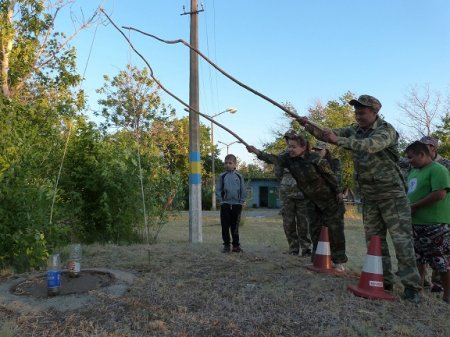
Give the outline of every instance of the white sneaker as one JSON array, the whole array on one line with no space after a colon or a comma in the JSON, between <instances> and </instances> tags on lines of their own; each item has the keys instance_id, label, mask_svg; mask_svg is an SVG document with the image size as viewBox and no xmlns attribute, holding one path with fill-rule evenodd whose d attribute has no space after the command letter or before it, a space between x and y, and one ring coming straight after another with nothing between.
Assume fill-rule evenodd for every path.
<instances>
[{"instance_id":1,"label":"white sneaker","mask_svg":"<svg viewBox=\"0 0 450 337\"><path fill-rule=\"evenodd\" d=\"M345 272L346 268L345 267L345 263L335 263L334 266L335 271L338 272Z\"/></svg>"}]
</instances>

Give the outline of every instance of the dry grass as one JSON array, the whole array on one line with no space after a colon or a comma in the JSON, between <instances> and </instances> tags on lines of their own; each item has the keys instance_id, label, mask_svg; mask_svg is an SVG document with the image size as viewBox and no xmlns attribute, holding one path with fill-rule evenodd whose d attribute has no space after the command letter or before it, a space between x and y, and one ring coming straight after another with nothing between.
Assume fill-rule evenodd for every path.
<instances>
[{"instance_id":1,"label":"dry grass","mask_svg":"<svg viewBox=\"0 0 450 337\"><path fill-rule=\"evenodd\" d=\"M395 302L371 301L355 297L346 290L347 286L359 282L356 273L360 271L366 251L362 226L356 213L346 221L350 274L344 277L336 277L313 273L304 268L309 263L308 259L283 254L287 247L279 215L275 212L247 211L241 231L243 254L221 254L220 226L217 213L204 213L202 244L188 244L188 214L174 218L161 232L161 242L153 246L137 245L130 246L94 245L84 248L83 267L106 267L133 272L138 277L127 294L117 299L99 292L89 294L98 298L98 303L67 313L55 311L23 314L0 306L0 336L177 336L181 337L208 336L259 336L263 337L288 336L356 336L450 336L450 307L426 290L422 305L415 305L399 300ZM399 284L394 291L397 296L401 295L402 288Z\"/></svg>"}]
</instances>

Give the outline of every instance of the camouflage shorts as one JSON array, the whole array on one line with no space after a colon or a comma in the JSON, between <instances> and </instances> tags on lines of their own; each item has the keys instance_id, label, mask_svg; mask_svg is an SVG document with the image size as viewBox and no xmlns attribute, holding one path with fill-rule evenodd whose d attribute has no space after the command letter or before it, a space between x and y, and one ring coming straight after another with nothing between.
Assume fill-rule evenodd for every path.
<instances>
[{"instance_id":1,"label":"camouflage shorts","mask_svg":"<svg viewBox=\"0 0 450 337\"><path fill-rule=\"evenodd\" d=\"M413 225L414 243L414 247L416 255L416 260L418 264L429 264L433 270L437 270L438 272L443 273L450 271L450 226L446 224L438 224L436 225Z\"/></svg>"}]
</instances>

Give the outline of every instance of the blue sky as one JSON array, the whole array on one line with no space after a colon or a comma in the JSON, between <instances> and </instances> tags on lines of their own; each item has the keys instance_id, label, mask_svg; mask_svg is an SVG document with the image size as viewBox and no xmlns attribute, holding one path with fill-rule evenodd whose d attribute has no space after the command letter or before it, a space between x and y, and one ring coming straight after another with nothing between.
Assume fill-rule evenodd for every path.
<instances>
[{"instance_id":1,"label":"blue sky","mask_svg":"<svg viewBox=\"0 0 450 337\"><path fill-rule=\"evenodd\" d=\"M313 1L295 0L273 1L265 0L203 0L204 10L199 17L199 49L223 69L242 82L278 102L290 102L302 116L319 100L323 103L338 98L348 91L376 96L383 104L382 112L386 119L397 127L402 128L400 121L405 118L397 107L410 87L428 85L432 89L448 95L450 90L450 0L380 0L374 1L352 0L317 0ZM249 143L258 147L273 140L277 130L284 130L287 125L281 110L230 81L203 61L200 61L200 106L203 113L213 115L230 107L237 107L238 113L219 115L216 120L233 130ZM119 26L130 26L169 40L183 39L189 42L189 16L182 16L183 8L190 9L190 0L77 0L71 9L76 15L81 9L86 16L101 2L105 10ZM123 37L109 24L83 31L71 44L77 48L80 73L87 66L83 87L88 94L90 107L96 108L96 89L102 86L104 74L114 76L130 62L139 67L145 66L138 56L132 53ZM189 50L183 45L166 45L136 33L131 33L130 37L138 50L147 58L156 76L166 88L188 103L189 97ZM248 164L254 159L241 144L233 144L228 149ZM229 144L235 141L234 137L215 126L214 140ZM74 23L64 15L56 24L56 29L70 33ZM162 92L163 101L177 109L179 117L186 115L182 106ZM219 143L222 160L227 148ZM88 63L89 49L93 41L93 48ZM208 126L208 121L201 119Z\"/></svg>"}]
</instances>

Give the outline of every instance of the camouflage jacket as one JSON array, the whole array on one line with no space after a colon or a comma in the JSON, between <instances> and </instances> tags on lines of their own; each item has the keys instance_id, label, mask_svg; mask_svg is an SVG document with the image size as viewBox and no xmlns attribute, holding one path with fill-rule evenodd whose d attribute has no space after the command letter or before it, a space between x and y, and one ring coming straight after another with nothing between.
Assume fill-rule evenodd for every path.
<instances>
[{"instance_id":1,"label":"camouflage jacket","mask_svg":"<svg viewBox=\"0 0 450 337\"><path fill-rule=\"evenodd\" d=\"M282 178L280 184L280 195L283 200L286 199L304 199L304 195L300 189L299 188L296 181L291 174L288 169L284 168Z\"/></svg>"},{"instance_id":2,"label":"camouflage jacket","mask_svg":"<svg viewBox=\"0 0 450 337\"><path fill-rule=\"evenodd\" d=\"M360 191L364 200L380 200L389 198L404 197L406 192L406 186L398 164L399 159L398 146L398 134L392 125L380 118L379 117L369 129L364 130L356 124L348 127L333 129L333 131L337 136L337 145L341 147L352 151L352 158L354 163L355 173L355 177ZM306 129L319 138L321 135L316 131L309 128Z\"/></svg>"},{"instance_id":3,"label":"camouflage jacket","mask_svg":"<svg viewBox=\"0 0 450 337\"><path fill-rule=\"evenodd\" d=\"M336 158L332 158L330 164L331 168L335 175L339 186L342 186L342 164L340 160Z\"/></svg>"},{"instance_id":4,"label":"camouflage jacket","mask_svg":"<svg viewBox=\"0 0 450 337\"><path fill-rule=\"evenodd\" d=\"M280 180L280 196L282 200L289 199L300 199L298 200L304 199L304 195L299 188L295 180L287 168L284 168L279 165L275 165L275 174ZM284 155L289 153L286 151L280 152L280 155Z\"/></svg>"},{"instance_id":5,"label":"camouflage jacket","mask_svg":"<svg viewBox=\"0 0 450 337\"><path fill-rule=\"evenodd\" d=\"M288 169L299 186L305 197L317 203L326 204L331 198L335 200L337 194L341 192L335 176L327 160L321 158L319 154L315 153L311 153L307 158L299 157L290 157L288 153L285 153L278 155L269 154L261 151L257 157L263 161L277 165L280 167Z\"/></svg>"}]
</instances>

